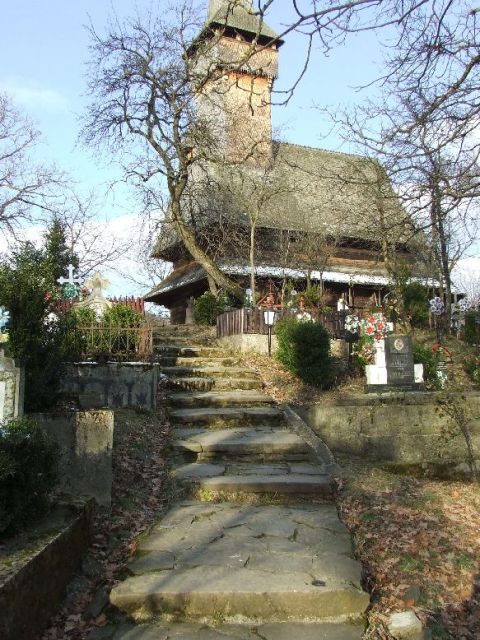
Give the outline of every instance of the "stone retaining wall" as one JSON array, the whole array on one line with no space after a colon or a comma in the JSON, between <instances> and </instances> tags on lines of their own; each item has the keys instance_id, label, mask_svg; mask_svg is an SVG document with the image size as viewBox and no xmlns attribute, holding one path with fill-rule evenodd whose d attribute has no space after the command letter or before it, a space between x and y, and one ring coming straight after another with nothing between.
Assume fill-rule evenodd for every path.
<instances>
[{"instance_id":1,"label":"stone retaining wall","mask_svg":"<svg viewBox=\"0 0 480 640\"><path fill-rule=\"evenodd\" d=\"M114 413L109 410L99 410L95 411L77 411L51 414L47 413L37 414L34 417L44 431L58 444L60 457L59 462L60 488L63 492L76 496L92 496L100 505L109 507L111 503L112 463L112 456L114 421Z\"/></svg>"},{"instance_id":2,"label":"stone retaining wall","mask_svg":"<svg viewBox=\"0 0 480 640\"><path fill-rule=\"evenodd\" d=\"M355 395L333 399L297 410L307 423L325 442L332 451L408 465L429 465L457 467L458 472L465 468L466 448L464 436L458 434L452 439L446 439L443 434L450 424L450 420L438 413L438 393L405 393L386 396L375 396ZM480 393L450 394L460 406L465 407L470 416L474 447L480 460Z\"/></svg>"},{"instance_id":3,"label":"stone retaining wall","mask_svg":"<svg viewBox=\"0 0 480 640\"><path fill-rule=\"evenodd\" d=\"M65 378L63 382L62 392L66 395L76 397L81 408L86 409L132 407L138 407L153 411L156 407L156 399L159 374L159 365L150 363L112 363L102 364L85 362L68 365Z\"/></svg>"},{"instance_id":4,"label":"stone retaining wall","mask_svg":"<svg viewBox=\"0 0 480 640\"><path fill-rule=\"evenodd\" d=\"M218 339L219 345L243 353L253 352L267 354L268 352L268 336L257 334L237 334L239 335L227 336ZM332 355L339 358L348 358L348 344L343 340L331 339L330 343ZM276 351L278 347L277 335L272 335L272 354Z\"/></svg>"},{"instance_id":5,"label":"stone retaining wall","mask_svg":"<svg viewBox=\"0 0 480 640\"><path fill-rule=\"evenodd\" d=\"M0 583L0 639L5 640L31 640L38 637L48 624L49 620L55 613L65 595L65 590L75 571L79 568L90 541L90 529L93 506L91 502L81 507L79 512L62 517L62 524L57 524L57 516L53 515L54 521L52 525L56 531L47 543L34 552L26 553L27 557L19 561L16 570ZM48 527L48 520L43 525Z\"/></svg>"}]
</instances>

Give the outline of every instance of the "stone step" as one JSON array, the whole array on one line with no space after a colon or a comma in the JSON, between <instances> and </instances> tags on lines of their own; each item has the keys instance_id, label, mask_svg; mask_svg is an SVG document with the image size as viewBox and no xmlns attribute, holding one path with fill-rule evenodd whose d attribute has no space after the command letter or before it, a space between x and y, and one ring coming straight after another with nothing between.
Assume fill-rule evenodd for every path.
<instances>
[{"instance_id":1,"label":"stone step","mask_svg":"<svg viewBox=\"0 0 480 640\"><path fill-rule=\"evenodd\" d=\"M173 425L190 425L194 427L204 426L226 428L250 426L252 424L272 424L283 425L285 419L283 411L276 407L239 407L213 408L208 408L178 409L169 410L169 416Z\"/></svg>"},{"instance_id":2,"label":"stone step","mask_svg":"<svg viewBox=\"0 0 480 640\"><path fill-rule=\"evenodd\" d=\"M285 623L269 623L258 626L239 624L216 624L211 626L201 623L168 623L155 625L127 623L118 627L106 627L100 628L101 634L96 629L91 636L87 636L87 640L152 640L293 640L361 640L364 627L347 623Z\"/></svg>"},{"instance_id":3,"label":"stone step","mask_svg":"<svg viewBox=\"0 0 480 640\"><path fill-rule=\"evenodd\" d=\"M227 357L231 355L227 350L219 347L193 346L171 347L167 345L163 345L159 344L155 349L156 353L161 356L175 356L192 358L193 357Z\"/></svg>"},{"instance_id":4,"label":"stone step","mask_svg":"<svg viewBox=\"0 0 480 640\"><path fill-rule=\"evenodd\" d=\"M233 378L181 377L170 379L169 384L170 388L175 389L206 391L237 390L247 390L262 389L263 385L260 380L252 378Z\"/></svg>"},{"instance_id":5,"label":"stone step","mask_svg":"<svg viewBox=\"0 0 480 640\"><path fill-rule=\"evenodd\" d=\"M178 467L172 472L174 477L183 482L194 484L203 490L214 493L229 494L275 494L275 496L315 495L330 498L332 494L332 479L327 473L314 473L312 468L310 474L291 473L289 462L275 464L244 464L238 463L234 465L198 463L192 463ZM307 463L291 463L304 465Z\"/></svg>"},{"instance_id":6,"label":"stone step","mask_svg":"<svg viewBox=\"0 0 480 640\"><path fill-rule=\"evenodd\" d=\"M149 617L173 615L178 621L215 620L230 621L236 617L259 624L285 622L319 622L361 617L369 603L369 595L361 590L361 565L353 559L349 533L339 521L334 505L258 506L189 502L172 509L149 534L139 539L137 559L128 567L132 576L114 588L110 595L111 603L134 617L138 614L144 622Z\"/></svg>"},{"instance_id":7,"label":"stone step","mask_svg":"<svg viewBox=\"0 0 480 640\"><path fill-rule=\"evenodd\" d=\"M311 450L304 440L297 435L287 430L263 428L245 428L233 430L204 430L178 429L174 431L172 445L174 449L180 452L188 452L198 454L218 454L235 456L276 454L277 455L309 455Z\"/></svg>"},{"instance_id":8,"label":"stone step","mask_svg":"<svg viewBox=\"0 0 480 640\"><path fill-rule=\"evenodd\" d=\"M169 393L167 397L168 402L171 406L182 407L234 407L238 406L249 407L269 405L273 404L274 400L269 396L261 392L248 390L246 391L223 391L178 393Z\"/></svg>"},{"instance_id":9,"label":"stone step","mask_svg":"<svg viewBox=\"0 0 480 640\"><path fill-rule=\"evenodd\" d=\"M184 335L166 335L153 335L153 345L155 350L164 347L179 349L185 347L191 347L195 348L200 347L215 347L215 338L192 337Z\"/></svg>"},{"instance_id":10,"label":"stone step","mask_svg":"<svg viewBox=\"0 0 480 640\"><path fill-rule=\"evenodd\" d=\"M225 367L238 367L242 361L238 356L233 356L226 355L219 357L214 357L204 356L200 357L180 356L162 356L156 360L161 364L159 365L166 366L210 367L208 366L216 367L220 366Z\"/></svg>"},{"instance_id":11,"label":"stone step","mask_svg":"<svg viewBox=\"0 0 480 640\"><path fill-rule=\"evenodd\" d=\"M258 379L255 373L250 369L243 367L230 367L216 366L200 367L176 366L174 367L163 367L161 372L170 377L200 377L227 378Z\"/></svg>"}]
</instances>

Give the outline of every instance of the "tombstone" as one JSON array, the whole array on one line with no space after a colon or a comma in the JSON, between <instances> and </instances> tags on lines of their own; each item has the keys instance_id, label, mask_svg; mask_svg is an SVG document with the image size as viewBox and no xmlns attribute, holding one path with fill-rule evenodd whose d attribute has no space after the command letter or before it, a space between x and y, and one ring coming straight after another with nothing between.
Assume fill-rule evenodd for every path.
<instances>
[{"instance_id":1,"label":"tombstone","mask_svg":"<svg viewBox=\"0 0 480 640\"><path fill-rule=\"evenodd\" d=\"M366 392L397 391L415 391L423 388L423 364L414 364L413 353L413 344L410 336L394 335L376 342L375 347L376 351L375 364L366 366L367 379Z\"/></svg>"},{"instance_id":2,"label":"tombstone","mask_svg":"<svg viewBox=\"0 0 480 640\"><path fill-rule=\"evenodd\" d=\"M102 277L100 273L96 272L92 277L85 282L85 286L89 289L92 289L91 294L82 301L75 304L74 307L85 308L90 308L94 310L97 319L100 319L103 315L106 309L112 306L112 302L106 299L103 294L103 289L107 288L109 284L109 281Z\"/></svg>"},{"instance_id":3,"label":"tombstone","mask_svg":"<svg viewBox=\"0 0 480 640\"><path fill-rule=\"evenodd\" d=\"M23 368L16 367L14 359L3 356L3 350L0 350L0 424L15 418L23 416L24 402L24 372Z\"/></svg>"}]
</instances>

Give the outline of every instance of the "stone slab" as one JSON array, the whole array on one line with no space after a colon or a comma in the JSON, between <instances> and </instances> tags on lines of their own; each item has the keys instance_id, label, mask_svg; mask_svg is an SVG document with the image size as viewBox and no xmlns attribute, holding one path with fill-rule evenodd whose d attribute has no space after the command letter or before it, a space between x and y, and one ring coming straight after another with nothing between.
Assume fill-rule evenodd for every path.
<instances>
[{"instance_id":1,"label":"stone slab","mask_svg":"<svg viewBox=\"0 0 480 640\"><path fill-rule=\"evenodd\" d=\"M117 640L257 640L325 640L360 640L363 633L363 627L345 623L282 623L264 624L257 627L252 627L248 625L218 625L214 627L198 624L178 624L156 626L140 625L136 626L124 625L116 630L112 628L106 638Z\"/></svg>"},{"instance_id":2,"label":"stone slab","mask_svg":"<svg viewBox=\"0 0 480 640\"><path fill-rule=\"evenodd\" d=\"M344 584L324 586L315 585L310 574L297 572L275 574L244 568L233 570L229 567L206 566L166 574L150 574L128 578L113 589L110 596L112 604L127 612L133 612L139 608L152 614L168 612L195 620L205 616L243 616L248 619L267 619L272 621L314 619L361 615L369 603L369 596L360 590Z\"/></svg>"},{"instance_id":3,"label":"stone slab","mask_svg":"<svg viewBox=\"0 0 480 640\"><path fill-rule=\"evenodd\" d=\"M181 424L190 423L207 424L223 422L233 422L256 423L264 421L275 420L281 421L284 415L280 409L271 407L253 407L239 408L213 408L179 409L168 411L172 422Z\"/></svg>"},{"instance_id":4,"label":"stone slab","mask_svg":"<svg viewBox=\"0 0 480 640\"><path fill-rule=\"evenodd\" d=\"M332 490L330 477L323 475L311 476L294 474L273 476L263 475L233 476L235 475L201 479L200 483L203 488L213 491L246 492L259 493L300 494L314 494L330 495Z\"/></svg>"},{"instance_id":5,"label":"stone slab","mask_svg":"<svg viewBox=\"0 0 480 640\"><path fill-rule=\"evenodd\" d=\"M288 624L277 624L266 624L258 627L258 631L262 639L267 640L362 640L363 632L363 626L344 623L336 623L314 624L310 623Z\"/></svg>"},{"instance_id":6,"label":"stone slab","mask_svg":"<svg viewBox=\"0 0 480 640\"><path fill-rule=\"evenodd\" d=\"M134 561L128 564L128 570L136 575L157 571L166 570L170 570L174 568L174 564L175 558L174 554L168 551L158 551L156 552L152 552L138 558Z\"/></svg>"},{"instance_id":7,"label":"stone slab","mask_svg":"<svg viewBox=\"0 0 480 640\"><path fill-rule=\"evenodd\" d=\"M217 464L196 463L192 463L176 467L172 472L172 476L178 479L189 480L196 480L202 478L206 478L214 476L220 476L224 473L226 469L225 465Z\"/></svg>"},{"instance_id":8,"label":"stone slab","mask_svg":"<svg viewBox=\"0 0 480 640\"><path fill-rule=\"evenodd\" d=\"M222 391L202 392L180 393L172 393L168 394L168 400L172 405L181 406L194 406L198 407L211 406L222 406L220 407L240 405L245 406L259 404L271 404L274 402L271 397L261 392L260 391Z\"/></svg>"}]
</instances>

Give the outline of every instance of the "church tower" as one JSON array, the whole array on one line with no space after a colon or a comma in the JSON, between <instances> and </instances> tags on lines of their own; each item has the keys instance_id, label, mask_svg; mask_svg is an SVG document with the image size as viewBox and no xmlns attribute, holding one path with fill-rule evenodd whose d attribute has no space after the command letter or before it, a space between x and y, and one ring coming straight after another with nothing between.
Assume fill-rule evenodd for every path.
<instances>
[{"instance_id":1,"label":"church tower","mask_svg":"<svg viewBox=\"0 0 480 640\"><path fill-rule=\"evenodd\" d=\"M197 92L197 102L199 114L206 119L222 154L230 162L245 162L262 167L269 166L272 158L271 94L273 85L278 73L278 49L283 43L274 31L255 14L250 0L209 0L208 19L191 53L196 72L208 79Z\"/></svg>"}]
</instances>

